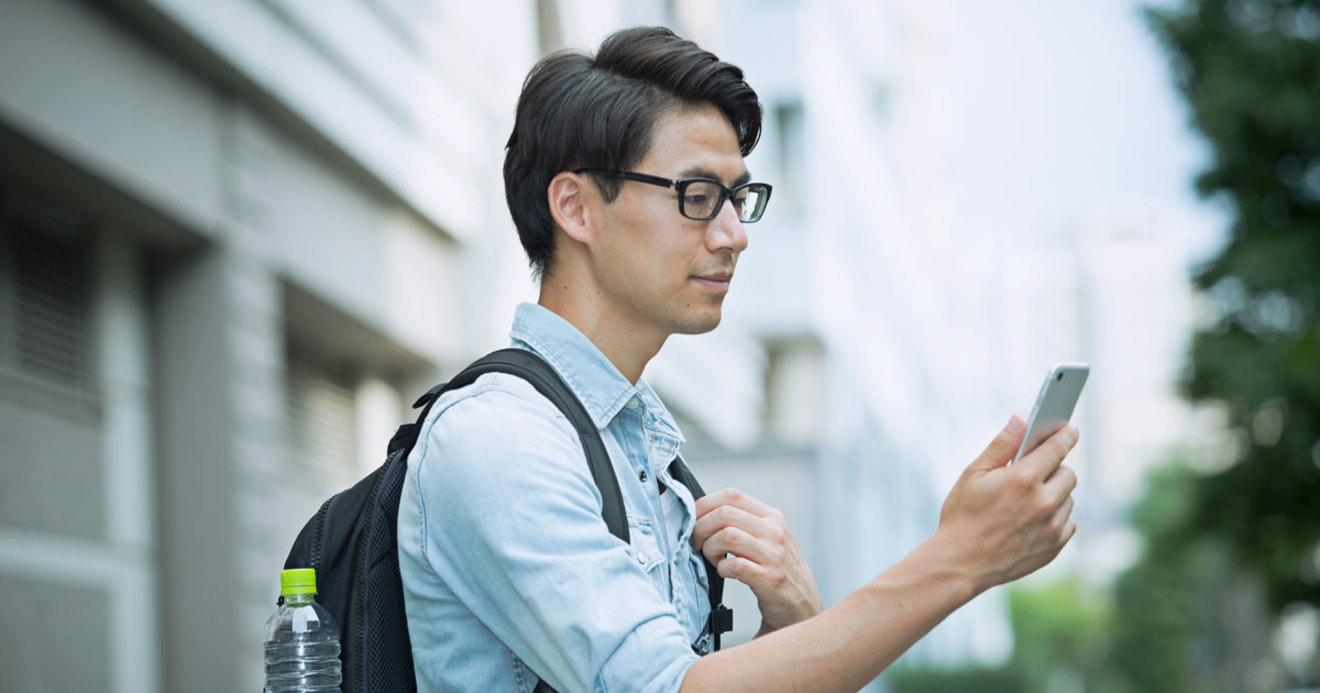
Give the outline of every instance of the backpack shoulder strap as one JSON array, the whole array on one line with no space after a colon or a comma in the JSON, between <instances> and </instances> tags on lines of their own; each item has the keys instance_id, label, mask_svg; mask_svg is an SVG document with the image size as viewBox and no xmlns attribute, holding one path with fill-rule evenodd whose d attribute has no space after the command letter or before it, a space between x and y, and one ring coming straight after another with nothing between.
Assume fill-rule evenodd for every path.
<instances>
[{"instance_id":1,"label":"backpack shoulder strap","mask_svg":"<svg viewBox=\"0 0 1320 693\"><path fill-rule=\"evenodd\" d=\"M527 381L568 419L578 434L594 481L602 497L602 516L610 532L625 543L631 543L621 490L607 451L594 422L576 396L547 362L537 355L524 349L506 348L491 353L473 363L447 383L434 387L414 403L414 407L423 407L417 423L406 432L401 428L391 446L406 445L409 449L414 445L432 405L443 392L469 385L482 375L494 372L510 374Z\"/></svg>"},{"instance_id":2,"label":"backpack shoulder strap","mask_svg":"<svg viewBox=\"0 0 1320 693\"><path fill-rule=\"evenodd\" d=\"M720 635L733 629L733 612L722 603L724 580L710 561L703 556L706 567L709 587L710 615L705 628L706 633L712 636L713 650L720 650ZM707 494L680 456L676 456L669 468L671 475L689 489L695 501Z\"/></svg>"}]
</instances>

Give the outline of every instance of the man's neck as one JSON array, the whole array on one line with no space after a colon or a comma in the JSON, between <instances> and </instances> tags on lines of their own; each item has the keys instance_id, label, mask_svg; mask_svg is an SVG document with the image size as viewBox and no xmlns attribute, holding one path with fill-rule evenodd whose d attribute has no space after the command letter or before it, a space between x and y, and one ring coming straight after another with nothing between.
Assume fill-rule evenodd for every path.
<instances>
[{"instance_id":1,"label":"man's neck","mask_svg":"<svg viewBox=\"0 0 1320 693\"><path fill-rule=\"evenodd\" d=\"M630 383L636 385L646 366L663 345L667 335L651 335L649 330L635 329L610 314L593 301L575 300L571 290L556 291L543 284L538 302L542 306L555 313L573 325L601 351ZM551 278L546 278L546 283L552 282Z\"/></svg>"}]
</instances>

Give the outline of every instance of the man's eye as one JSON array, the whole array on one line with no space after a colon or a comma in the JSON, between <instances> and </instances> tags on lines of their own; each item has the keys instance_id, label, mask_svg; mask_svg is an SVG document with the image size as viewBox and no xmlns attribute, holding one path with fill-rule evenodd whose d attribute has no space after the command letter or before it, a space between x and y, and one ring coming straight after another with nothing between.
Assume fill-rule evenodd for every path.
<instances>
[{"instance_id":1,"label":"man's eye","mask_svg":"<svg viewBox=\"0 0 1320 693\"><path fill-rule=\"evenodd\" d=\"M710 200L709 195L699 194L690 194L685 196L685 200L686 204L691 205L704 206L708 204Z\"/></svg>"}]
</instances>

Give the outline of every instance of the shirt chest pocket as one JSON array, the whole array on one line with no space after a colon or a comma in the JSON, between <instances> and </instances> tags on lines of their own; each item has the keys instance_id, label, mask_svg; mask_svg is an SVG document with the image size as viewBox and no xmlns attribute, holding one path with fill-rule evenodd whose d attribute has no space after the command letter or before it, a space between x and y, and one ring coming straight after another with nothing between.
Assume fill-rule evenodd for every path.
<instances>
[{"instance_id":1,"label":"shirt chest pocket","mask_svg":"<svg viewBox=\"0 0 1320 693\"><path fill-rule=\"evenodd\" d=\"M649 520L629 517L630 548L633 561L655 581L664 571L659 570L665 558L659 547L654 528Z\"/></svg>"}]
</instances>

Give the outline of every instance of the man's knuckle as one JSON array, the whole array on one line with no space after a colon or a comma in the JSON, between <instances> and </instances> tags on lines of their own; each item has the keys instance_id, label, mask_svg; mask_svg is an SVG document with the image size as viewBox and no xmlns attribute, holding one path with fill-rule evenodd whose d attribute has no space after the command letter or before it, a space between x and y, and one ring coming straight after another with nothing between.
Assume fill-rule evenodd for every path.
<instances>
[{"instance_id":1,"label":"man's knuckle","mask_svg":"<svg viewBox=\"0 0 1320 693\"><path fill-rule=\"evenodd\" d=\"M1030 490L1036 483L1036 478L1035 473L1023 467L1018 467L1009 477L1011 486L1016 490L1020 492Z\"/></svg>"},{"instance_id":2,"label":"man's knuckle","mask_svg":"<svg viewBox=\"0 0 1320 693\"><path fill-rule=\"evenodd\" d=\"M1065 521L1056 515L1050 517L1046 523L1045 530L1048 535L1055 536L1059 534L1065 523Z\"/></svg>"}]
</instances>

